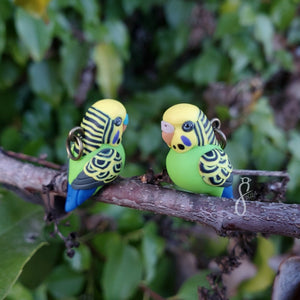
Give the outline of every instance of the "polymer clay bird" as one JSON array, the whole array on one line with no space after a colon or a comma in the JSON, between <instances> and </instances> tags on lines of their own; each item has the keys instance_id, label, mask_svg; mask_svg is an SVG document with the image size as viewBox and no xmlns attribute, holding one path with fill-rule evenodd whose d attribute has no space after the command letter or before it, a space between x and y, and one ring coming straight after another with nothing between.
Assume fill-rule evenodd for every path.
<instances>
[{"instance_id":1,"label":"polymer clay bird","mask_svg":"<svg viewBox=\"0 0 300 300\"><path fill-rule=\"evenodd\" d=\"M65 211L68 212L74 209L97 192L100 188L116 179L123 168L125 163L125 154L124 149L121 143L122 139L122 135L125 130L128 123L128 117L125 107L118 101L110 99L105 99L96 102L89 108L82 120L80 127L76 127L71 130L67 142L67 150L69 158L68 177L68 188L67 197L65 205Z\"/></svg>"},{"instance_id":2,"label":"polymer clay bird","mask_svg":"<svg viewBox=\"0 0 300 300\"><path fill-rule=\"evenodd\" d=\"M232 184L233 178L232 173L232 166L227 155L220 146L211 123L203 112L195 105L182 103L173 106L166 110L161 123L162 137L165 142L170 148L169 152L166 159L166 167L169 175L173 182L182 189L196 193L208 194L214 196L232 198Z\"/></svg>"}]
</instances>

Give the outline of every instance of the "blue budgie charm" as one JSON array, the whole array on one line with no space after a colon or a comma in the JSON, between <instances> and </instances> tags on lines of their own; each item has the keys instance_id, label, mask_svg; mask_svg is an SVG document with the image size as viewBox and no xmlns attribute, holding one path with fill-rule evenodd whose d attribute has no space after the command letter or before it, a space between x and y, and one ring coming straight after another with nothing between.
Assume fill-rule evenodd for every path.
<instances>
[{"instance_id":1,"label":"blue budgie charm","mask_svg":"<svg viewBox=\"0 0 300 300\"><path fill-rule=\"evenodd\" d=\"M124 167L125 161L125 154L124 149L121 143L123 134L128 123L128 117L125 107L118 101L110 99L105 99L96 102L89 108L82 120L80 127L73 128L69 133L66 145L69 159L68 178L68 186L67 197L65 205L65 211L69 212L73 210L93 195L106 184L115 180Z\"/></svg>"},{"instance_id":2,"label":"blue budgie charm","mask_svg":"<svg viewBox=\"0 0 300 300\"><path fill-rule=\"evenodd\" d=\"M216 137L215 132L217 132L225 142L225 136L219 129L220 125L220 121L216 119L209 121L204 113L195 105L182 103L173 106L165 111L161 125L163 141L171 148L166 159L166 166L169 176L176 185L188 191L207 194L219 197L233 198L232 187L233 176L232 173L232 166L227 155L222 148L226 145L220 145Z\"/></svg>"}]
</instances>

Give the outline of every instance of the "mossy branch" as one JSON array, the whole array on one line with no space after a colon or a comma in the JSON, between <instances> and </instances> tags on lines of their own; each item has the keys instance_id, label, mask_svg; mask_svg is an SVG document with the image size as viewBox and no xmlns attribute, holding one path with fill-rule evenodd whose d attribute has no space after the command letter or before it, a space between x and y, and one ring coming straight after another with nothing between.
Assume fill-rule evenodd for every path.
<instances>
[{"instance_id":1,"label":"mossy branch","mask_svg":"<svg viewBox=\"0 0 300 300\"><path fill-rule=\"evenodd\" d=\"M238 200L232 199L214 197L184 192L154 184L150 184L139 178L132 178L130 179L120 179L102 189L100 193L93 197L90 201L99 201L145 211L177 217L189 221L200 223L215 229L218 234L225 235L233 231L243 231L268 234L275 234L300 238L300 205L258 201L243 201L245 212L242 216L237 209ZM62 201L66 194L66 172L59 171L45 167L37 166L30 163L24 162L8 155L3 150L0 154L0 182L13 188L30 199L30 194L34 198L37 194L42 195L45 191L46 186L51 187L51 192L61 196Z\"/></svg>"}]
</instances>

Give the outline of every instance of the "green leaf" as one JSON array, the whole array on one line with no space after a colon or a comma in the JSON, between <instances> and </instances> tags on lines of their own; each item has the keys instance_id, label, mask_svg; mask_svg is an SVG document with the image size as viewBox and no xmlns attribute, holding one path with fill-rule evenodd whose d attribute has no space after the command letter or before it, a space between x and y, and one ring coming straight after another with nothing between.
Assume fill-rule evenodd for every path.
<instances>
[{"instance_id":1,"label":"green leaf","mask_svg":"<svg viewBox=\"0 0 300 300\"><path fill-rule=\"evenodd\" d=\"M81 291L84 285L85 279L85 275L73 271L66 265L61 264L56 267L53 271L48 278L46 284L47 282L48 289L52 295L58 299L61 299L65 297L69 297L78 295Z\"/></svg>"},{"instance_id":2,"label":"green leaf","mask_svg":"<svg viewBox=\"0 0 300 300\"><path fill-rule=\"evenodd\" d=\"M45 244L45 240L42 236L42 231L44 223L43 218L43 211L41 207L31 204L20 199L10 192L4 190L0 190L0 204L1 208L0 213L0 282L0 299L3 299L7 294L20 275L24 266L31 257L41 246Z\"/></svg>"},{"instance_id":3,"label":"green leaf","mask_svg":"<svg viewBox=\"0 0 300 300\"><path fill-rule=\"evenodd\" d=\"M4 129L2 129L2 133L0 137L0 143L3 148L13 150L19 150L23 140L22 136L20 134L20 130L14 127L8 127Z\"/></svg>"},{"instance_id":4,"label":"green leaf","mask_svg":"<svg viewBox=\"0 0 300 300\"><path fill-rule=\"evenodd\" d=\"M119 54L111 44L102 43L97 45L94 50L94 55L93 55L97 68L97 75L96 79L103 93L104 97L109 98L114 98L117 96L118 90L122 82L123 76L123 64Z\"/></svg>"},{"instance_id":5,"label":"green leaf","mask_svg":"<svg viewBox=\"0 0 300 300\"><path fill-rule=\"evenodd\" d=\"M33 296L30 291L23 286L19 283L17 282L12 288L9 293L6 299L7 300L20 300L18 299L27 300L34 300Z\"/></svg>"},{"instance_id":6,"label":"green leaf","mask_svg":"<svg viewBox=\"0 0 300 300\"><path fill-rule=\"evenodd\" d=\"M300 42L300 37L299 33L300 29L300 18L298 17L293 19L290 26L289 25L287 36L287 40L289 44L294 44L294 45Z\"/></svg>"},{"instance_id":7,"label":"green leaf","mask_svg":"<svg viewBox=\"0 0 300 300\"><path fill-rule=\"evenodd\" d=\"M69 264L72 270L79 272L81 272L89 270L91 267L92 258L90 250L86 245L82 244L75 250L75 255L71 258L69 258L66 254L65 258Z\"/></svg>"},{"instance_id":8,"label":"green leaf","mask_svg":"<svg viewBox=\"0 0 300 300\"><path fill-rule=\"evenodd\" d=\"M166 18L170 26L175 28L182 25L187 23L189 20L191 16L192 9L195 4L193 2L189 2L182 0L169 0L171 1L167 1L164 7L165 8Z\"/></svg>"},{"instance_id":9,"label":"green leaf","mask_svg":"<svg viewBox=\"0 0 300 300\"><path fill-rule=\"evenodd\" d=\"M113 247L108 254L107 260L105 264L101 281L104 293L104 300L124 300L130 298L136 290L142 278L142 273L141 260L139 254L136 249L128 245L121 242Z\"/></svg>"},{"instance_id":10,"label":"green leaf","mask_svg":"<svg viewBox=\"0 0 300 300\"><path fill-rule=\"evenodd\" d=\"M288 174L289 172L290 179L288 183L288 190L290 191L294 191L297 187L299 190L300 186L300 160L296 158L292 158L289 163L287 168Z\"/></svg>"},{"instance_id":11,"label":"green leaf","mask_svg":"<svg viewBox=\"0 0 300 300\"><path fill-rule=\"evenodd\" d=\"M157 235L157 229L155 223L148 223L143 230L144 234L141 247L142 253L142 258L145 269L145 281L149 284L156 275L157 263L163 251L165 245L165 241Z\"/></svg>"},{"instance_id":12,"label":"green leaf","mask_svg":"<svg viewBox=\"0 0 300 300\"><path fill-rule=\"evenodd\" d=\"M219 51L217 51L212 47L208 47L205 51L196 61L194 67L194 75L193 73L194 81L198 84L206 84L217 81L218 80L222 70L223 60L222 56Z\"/></svg>"},{"instance_id":13,"label":"green leaf","mask_svg":"<svg viewBox=\"0 0 300 300\"><path fill-rule=\"evenodd\" d=\"M211 272L209 271L202 271L198 273L187 279L183 284L179 290L175 298L181 300L193 300L198 299L198 287L201 287L210 288L210 286L206 278L206 276Z\"/></svg>"},{"instance_id":14,"label":"green leaf","mask_svg":"<svg viewBox=\"0 0 300 300\"><path fill-rule=\"evenodd\" d=\"M288 51L282 49L275 52L275 58L279 63L282 67L284 69L289 71L293 71L294 67L294 59L292 54Z\"/></svg>"},{"instance_id":15,"label":"green leaf","mask_svg":"<svg viewBox=\"0 0 300 300\"><path fill-rule=\"evenodd\" d=\"M119 217L117 221L118 221L118 229L122 232L129 232L135 230L137 230L143 226L143 217L142 215L139 211L130 209L125 209Z\"/></svg>"},{"instance_id":16,"label":"green leaf","mask_svg":"<svg viewBox=\"0 0 300 300\"><path fill-rule=\"evenodd\" d=\"M4 21L5 21L9 18L10 18L13 12L13 5L12 1L8 0L1 0L0 3L0 19Z\"/></svg>"},{"instance_id":17,"label":"green leaf","mask_svg":"<svg viewBox=\"0 0 300 300\"><path fill-rule=\"evenodd\" d=\"M6 34L6 27L4 21L0 19L0 58L5 46Z\"/></svg>"},{"instance_id":18,"label":"green leaf","mask_svg":"<svg viewBox=\"0 0 300 300\"><path fill-rule=\"evenodd\" d=\"M77 8L78 12L82 14L84 19L85 24L86 23L97 24L99 23L100 15L100 8L97 0L88 0L90 1L82 0L77 0L78 1L75 1L76 5L75 7Z\"/></svg>"},{"instance_id":19,"label":"green leaf","mask_svg":"<svg viewBox=\"0 0 300 300\"><path fill-rule=\"evenodd\" d=\"M257 267L257 272L255 276L247 281L241 285L241 290L245 292L256 292L261 291L265 289L272 284L273 280L275 276L275 272L269 265L269 260L275 253L275 248L272 241L259 236L257 239L257 248L256 253L254 258L254 262Z\"/></svg>"},{"instance_id":20,"label":"green leaf","mask_svg":"<svg viewBox=\"0 0 300 300\"><path fill-rule=\"evenodd\" d=\"M285 153L283 152L272 144L267 137L258 132L254 132L253 139L253 148L252 153L254 160L254 164L257 169L266 170L279 170L282 166L286 158Z\"/></svg>"},{"instance_id":21,"label":"green leaf","mask_svg":"<svg viewBox=\"0 0 300 300\"><path fill-rule=\"evenodd\" d=\"M285 30L290 24L294 17L295 16L297 7L295 2L291 1L282 1L278 0L273 3L272 1L271 17L276 26L281 30Z\"/></svg>"},{"instance_id":22,"label":"green leaf","mask_svg":"<svg viewBox=\"0 0 300 300\"><path fill-rule=\"evenodd\" d=\"M288 148L291 153L292 153L293 157L299 160L300 160L300 150L299 152L300 146L300 134L298 132L294 131L292 131L290 135L290 138L288 142Z\"/></svg>"},{"instance_id":23,"label":"green leaf","mask_svg":"<svg viewBox=\"0 0 300 300\"><path fill-rule=\"evenodd\" d=\"M61 243L51 243L51 244L41 247L31 258L25 266L19 280L24 286L30 289L35 289L44 282L46 278L50 273L55 266L55 265L60 258L61 254Z\"/></svg>"},{"instance_id":24,"label":"green leaf","mask_svg":"<svg viewBox=\"0 0 300 300\"><path fill-rule=\"evenodd\" d=\"M239 16L239 23L244 26L250 26L254 24L256 16L256 13L252 6L247 3L243 3L240 9Z\"/></svg>"},{"instance_id":25,"label":"green leaf","mask_svg":"<svg viewBox=\"0 0 300 300\"><path fill-rule=\"evenodd\" d=\"M29 57L29 53L23 42L19 39L8 39L7 44L7 48L15 62L19 65L22 66L24 66L28 60Z\"/></svg>"},{"instance_id":26,"label":"green leaf","mask_svg":"<svg viewBox=\"0 0 300 300\"><path fill-rule=\"evenodd\" d=\"M106 33L103 38L105 43L112 43L115 47L118 52L125 61L129 58L129 35L126 27L124 23L120 21L114 20L110 20L106 22L105 21L104 25L107 30Z\"/></svg>"},{"instance_id":27,"label":"green leaf","mask_svg":"<svg viewBox=\"0 0 300 300\"><path fill-rule=\"evenodd\" d=\"M146 157L151 153L159 149L159 148L162 144L161 138L157 138L161 136L161 131L159 126L155 124L151 124L153 125L146 125L141 131L139 136L138 144L141 150L144 157Z\"/></svg>"},{"instance_id":28,"label":"green leaf","mask_svg":"<svg viewBox=\"0 0 300 300\"><path fill-rule=\"evenodd\" d=\"M239 9L240 3L242 1L238 0L226 0L225 2L224 0L220 7L220 9L221 13L225 14L226 13L231 13L237 11L238 7Z\"/></svg>"},{"instance_id":29,"label":"green leaf","mask_svg":"<svg viewBox=\"0 0 300 300\"><path fill-rule=\"evenodd\" d=\"M0 88L3 89L10 87L16 82L20 75L21 74L21 70L12 60L8 59L4 59L1 61L0 76Z\"/></svg>"},{"instance_id":30,"label":"green leaf","mask_svg":"<svg viewBox=\"0 0 300 300\"><path fill-rule=\"evenodd\" d=\"M40 62L32 63L29 68L29 76L30 84L32 89L37 95L45 100L50 103L54 107L58 105L61 99L62 93L62 87L59 81L58 71L58 67L56 62L52 61L42 61Z\"/></svg>"},{"instance_id":31,"label":"green leaf","mask_svg":"<svg viewBox=\"0 0 300 300\"><path fill-rule=\"evenodd\" d=\"M231 35L236 33L240 31L240 27L241 27L239 23L239 18L236 12L232 13L226 13L220 16L220 17L218 20L217 27L215 33L215 37L217 38L221 38L225 36L226 35Z\"/></svg>"},{"instance_id":32,"label":"green leaf","mask_svg":"<svg viewBox=\"0 0 300 300\"><path fill-rule=\"evenodd\" d=\"M273 25L270 19L267 15L262 14L258 14L256 18L254 25L254 36L256 40L262 43L266 57L270 58L273 53L273 42L274 30Z\"/></svg>"},{"instance_id":33,"label":"green leaf","mask_svg":"<svg viewBox=\"0 0 300 300\"><path fill-rule=\"evenodd\" d=\"M19 36L25 45L28 49L33 59L37 61L41 60L44 56L51 43L52 39L53 23L49 22L50 23L46 24L40 19L35 18L28 13L24 9L19 8L16 13L15 22L16 29Z\"/></svg>"},{"instance_id":34,"label":"green leaf","mask_svg":"<svg viewBox=\"0 0 300 300\"><path fill-rule=\"evenodd\" d=\"M64 43L63 47L61 49L61 56L62 60L61 65L61 77L63 82L66 86L70 97L74 97L76 91L79 85L81 72L83 68L87 63L88 57L88 48L84 45L80 44L77 40L73 39L68 42Z\"/></svg>"}]
</instances>

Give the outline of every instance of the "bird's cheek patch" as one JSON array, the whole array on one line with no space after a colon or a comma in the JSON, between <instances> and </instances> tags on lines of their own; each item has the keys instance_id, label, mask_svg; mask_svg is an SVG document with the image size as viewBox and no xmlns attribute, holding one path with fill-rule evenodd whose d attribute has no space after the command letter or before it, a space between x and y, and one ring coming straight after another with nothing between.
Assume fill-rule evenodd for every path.
<instances>
[{"instance_id":1,"label":"bird's cheek patch","mask_svg":"<svg viewBox=\"0 0 300 300\"><path fill-rule=\"evenodd\" d=\"M118 141L120 132L118 131L120 130L118 130L115 135L112 142L114 144Z\"/></svg>"},{"instance_id":2,"label":"bird's cheek patch","mask_svg":"<svg viewBox=\"0 0 300 300\"><path fill-rule=\"evenodd\" d=\"M190 147L192 144L190 140L190 139L183 135L180 137L184 145Z\"/></svg>"}]
</instances>

